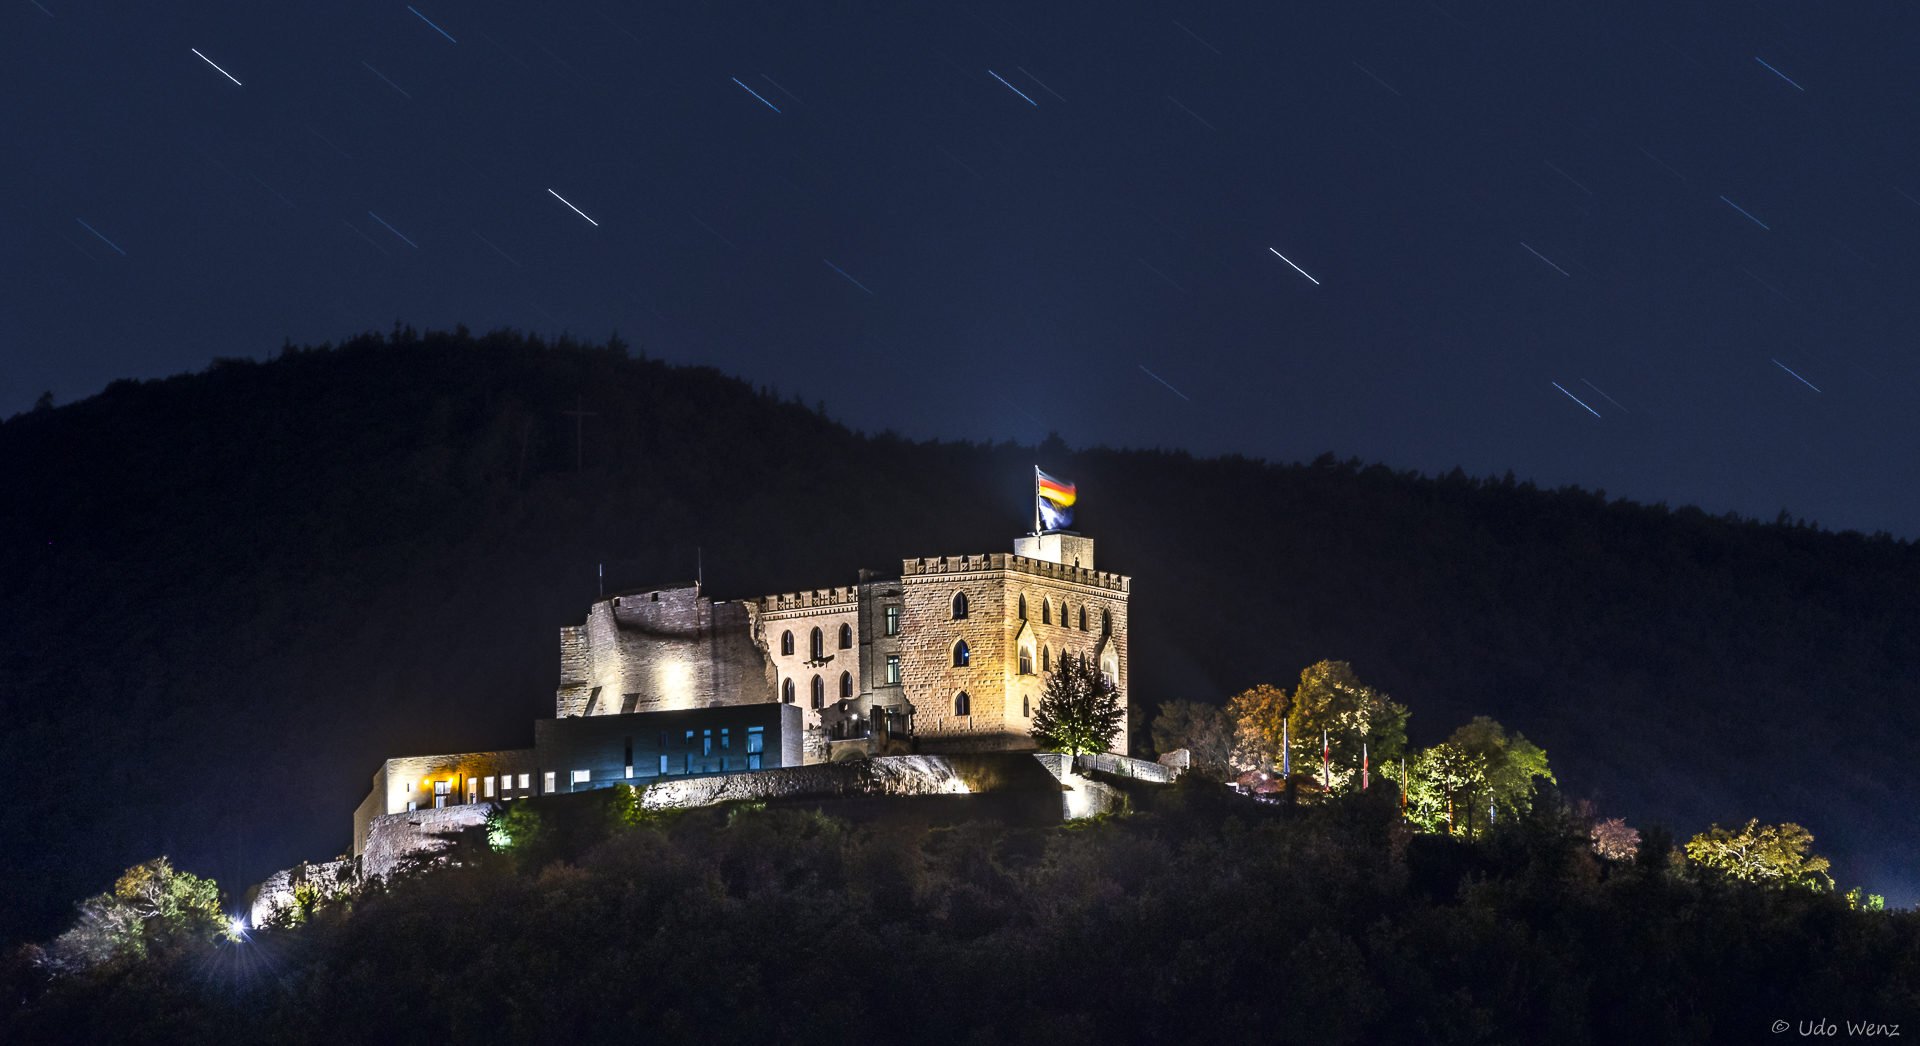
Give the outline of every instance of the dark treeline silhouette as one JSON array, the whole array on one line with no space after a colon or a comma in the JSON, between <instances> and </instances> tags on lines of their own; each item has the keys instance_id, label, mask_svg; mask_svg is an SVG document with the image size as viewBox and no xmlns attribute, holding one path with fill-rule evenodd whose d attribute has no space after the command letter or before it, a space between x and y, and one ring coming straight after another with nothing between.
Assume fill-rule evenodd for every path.
<instances>
[{"instance_id":1,"label":"dark treeline silhouette","mask_svg":"<svg viewBox=\"0 0 1920 1046\"><path fill-rule=\"evenodd\" d=\"M1596 859L1582 821L1550 789L1475 844L1406 832L1390 785L1309 808L1270 807L1194 776L1169 789L1105 777L1131 796L1134 812L1068 827L1014 829L978 820L935 831L901 817L854 825L795 806L712 808L631 822L553 807L582 799L603 808L625 788L530 802L513 811L530 842L493 851L476 829L447 866L421 870L237 944L175 940L52 982L17 952L3 970L10 1006L0 1025L24 1041L250 1043L615 1043L664 1041L818 1043L1669 1043L1765 1041L1778 1020L1910 1025L1920 1007L1920 914L1856 910L1834 893L1743 885L1673 861L1660 845L1621 862ZM537 817L565 813L565 833L537 828Z\"/></svg>"},{"instance_id":2,"label":"dark treeline silhouette","mask_svg":"<svg viewBox=\"0 0 1920 1046\"><path fill-rule=\"evenodd\" d=\"M1668 823L1683 838L1712 824L1794 821L1813 830L1838 879L1913 904L1916 849L1906 823L1920 792L1906 766L1920 710L1920 557L1906 541L1606 500L1602 493L1451 475L1432 478L1330 458L1294 465L1170 452L925 442L851 432L813 408L708 369L672 366L608 345L398 329L329 348L288 348L274 361L220 360L202 374L115 383L88 400L13 416L0 434L0 761L12 786L0 812L0 939L48 939L123 868L161 854L238 892L273 869L346 850L349 816L383 757L527 745L532 717L551 714L560 624L579 621L606 565L606 591L693 579L698 555L708 591L723 599L851 582L860 567L896 571L901 557L1001 550L1029 524L1032 464L1080 483L1079 528L1099 541L1099 566L1134 576L1130 693L1136 747L1159 700L1221 699L1256 683L1289 684L1308 663L1336 658L1413 710L1410 739L1430 744L1481 713L1544 746L1564 787L1610 816Z\"/></svg>"}]
</instances>

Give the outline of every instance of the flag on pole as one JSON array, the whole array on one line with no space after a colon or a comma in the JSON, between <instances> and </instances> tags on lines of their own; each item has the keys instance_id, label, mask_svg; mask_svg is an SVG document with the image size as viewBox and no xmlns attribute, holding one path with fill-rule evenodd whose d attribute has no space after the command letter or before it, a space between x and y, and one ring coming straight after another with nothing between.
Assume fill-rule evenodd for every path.
<instances>
[{"instance_id":1,"label":"flag on pole","mask_svg":"<svg viewBox=\"0 0 1920 1046\"><path fill-rule=\"evenodd\" d=\"M1046 474L1036 467L1036 511L1041 529L1050 530L1065 529L1072 524L1074 514L1072 508L1078 498L1075 483L1057 479Z\"/></svg>"},{"instance_id":2,"label":"flag on pole","mask_svg":"<svg viewBox=\"0 0 1920 1046\"><path fill-rule=\"evenodd\" d=\"M1323 728L1323 788L1330 789L1330 743L1327 731Z\"/></svg>"},{"instance_id":3,"label":"flag on pole","mask_svg":"<svg viewBox=\"0 0 1920 1046\"><path fill-rule=\"evenodd\" d=\"M1367 790L1370 786L1369 764L1366 744L1363 740L1363 792Z\"/></svg>"},{"instance_id":4,"label":"flag on pole","mask_svg":"<svg viewBox=\"0 0 1920 1046\"><path fill-rule=\"evenodd\" d=\"M1407 804L1407 786L1406 763L1404 755L1402 761L1402 774L1401 778L1402 790L1402 809L1404 815Z\"/></svg>"},{"instance_id":5,"label":"flag on pole","mask_svg":"<svg viewBox=\"0 0 1920 1046\"><path fill-rule=\"evenodd\" d=\"M1288 723L1283 719L1282 756L1283 764L1283 779L1290 776L1290 749Z\"/></svg>"}]
</instances>

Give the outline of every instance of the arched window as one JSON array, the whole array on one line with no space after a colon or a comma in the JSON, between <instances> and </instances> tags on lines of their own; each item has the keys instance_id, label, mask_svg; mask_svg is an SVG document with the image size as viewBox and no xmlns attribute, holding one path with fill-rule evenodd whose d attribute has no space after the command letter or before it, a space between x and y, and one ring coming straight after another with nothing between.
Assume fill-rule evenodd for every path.
<instances>
[{"instance_id":1,"label":"arched window","mask_svg":"<svg viewBox=\"0 0 1920 1046\"><path fill-rule=\"evenodd\" d=\"M1088 631L1088 617L1086 608L1083 604L1079 611L1079 630L1083 632Z\"/></svg>"},{"instance_id":2,"label":"arched window","mask_svg":"<svg viewBox=\"0 0 1920 1046\"><path fill-rule=\"evenodd\" d=\"M1044 672L1051 671L1049 647L1042 646L1040 650L1041 658L1041 670Z\"/></svg>"},{"instance_id":3,"label":"arched window","mask_svg":"<svg viewBox=\"0 0 1920 1046\"><path fill-rule=\"evenodd\" d=\"M854 690L853 681L850 672L843 672L840 678L840 698L847 699L854 697Z\"/></svg>"},{"instance_id":4,"label":"arched window","mask_svg":"<svg viewBox=\"0 0 1920 1046\"><path fill-rule=\"evenodd\" d=\"M1030 647L1020 646L1018 657L1018 675L1033 675L1032 654Z\"/></svg>"},{"instance_id":5,"label":"arched window","mask_svg":"<svg viewBox=\"0 0 1920 1046\"><path fill-rule=\"evenodd\" d=\"M1111 635L1112 631L1112 616L1110 610L1102 610L1102 627L1103 635Z\"/></svg>"},{"instance_id":6,"label":"arched window","mask_svg":"<svg viewBox=\"0 0 1920 1046\"><path fill-rule=\"evenodd\" d=\"M814 660L820 660L824 655L824 636L821 628L815 627L810 634L810 657Z\"/></svg>"},{"instance_id":7,"label":"arched window","mask_svg":"<svg viewBox=\"0 0 1920 1046\"><path fill-rule=\"evenodd\" d=\"M853 645L853 632L850 625L843 623L840 627L838 645L839 649L851 649Z\"/></svg>"},{"instance_id":8,"label":"arched window","mask_svg":"<svg viewBox=\"0 0 1920 1046\"><path fill-rule=\"evenodd\" d=\"M962 592L955 595L952 603L952 618L957 619L964 619L968 617L969 604L966 594Z\"/></svg>"},{"instance_id":9,"label":"arched window","mask_svg":"<svg viewBox=\"0 0 1920 1046\"><path fill-rule=\"evenodd\" d=\"M959 717L970 716L970 699L967 693L963 691L956 695L954 703L954 716Z\"/></svg>"},{"instance_id":10,"label":"arched window","mask_svg":"<svg viewBox=\"0 0 1920 1046\"><path fill-rule=\"evenodd\" d=\"M1051 607L1050 599L1042 599L1041 606L1041 620L1043 624L1051 624L1050 605Z\"/></svg>"},{"instance_id":11,"label":"arched window","mask_svg":"<svg viewBox=\"0 0 1920 1046\"><path fill-rule=\"evenodd\" d=\"M1072 627L1071 616L1071 609L1063 599L1061 609L1061 618L1060 625L1063 629Z\"/></svg>"},{"instance_id":12,"label":"arched window","mask_svg":"<svg viewBox=\"0 0 1920 1046\"><path fill-rule=\"evenodd\" d=\"M781 654L789 656L793 655L795 651L794 637L791 631L787 631L783 633L781 641Z\"/></svg>"},{"instance_id":13,"label":"arched window","mask_svg":"<svg viewBox=\"0 0 1920 1046\"><path fill-rule=\"evenodd\" d=\"M784 703L790 704L794 703L795 697L795 689L791 677L783 682L782 691L782 699Z\"/></svg>"},{"instance_id":14,"label":"arched window","mask_svg":"<svg viewBox=\"0 0 1920 1046\"><path fill-rule=\"evenodd\" d=\"M957 643L953 649L953 667L968 667L970 663L970 650L967 643L963 640Z\"/></svg>"},{"instance_id":15,"label":"arched window","mask_svg":"<svg viewBox=\"0 0 1920 1046\"><path fill-rule=\"evenodd\" d=\"M1031 701L1030 696L1023 696L1023 717L1032 718Z\"/></svg>"},{"instance_id":16,"label":"arched window","mask_svg":"<svg viewBox=\"0 0 1920 1046\"><path fill-rule=\"evenodd\" d=\"M1027 604L1023 593L1018 597L1017 610L1017 615L1020 620L1027 620Z\"/></svg>"},{"instance_id":17,"label":"arched window","mask_svg":"<svg viewBox=\"0 0 1920 1046\"><path fill-rule=\"evenodd\" d=\"M823 709L825 704L825 686L821 677L816 675L812 678L811 687L811 707L815 709Z\"/></svg>"}]
</instances>

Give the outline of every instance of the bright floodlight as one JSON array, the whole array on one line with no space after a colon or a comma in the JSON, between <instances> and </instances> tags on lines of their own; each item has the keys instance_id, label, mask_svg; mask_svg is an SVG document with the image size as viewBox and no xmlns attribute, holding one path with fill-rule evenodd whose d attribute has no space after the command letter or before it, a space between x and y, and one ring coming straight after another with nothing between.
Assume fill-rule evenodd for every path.
<instances>
[{"instance_id":1,"label":"bright floodlight","mask_svg":"<svg viewBox=\"0 0 1920 1046\"><path fill-rule=\"evenodd\" d=\"M236 935L242 934L247 930L246 922L244 918L237 917L231 920L230 927L231 932Z\"/></svg>"}]
</instances>

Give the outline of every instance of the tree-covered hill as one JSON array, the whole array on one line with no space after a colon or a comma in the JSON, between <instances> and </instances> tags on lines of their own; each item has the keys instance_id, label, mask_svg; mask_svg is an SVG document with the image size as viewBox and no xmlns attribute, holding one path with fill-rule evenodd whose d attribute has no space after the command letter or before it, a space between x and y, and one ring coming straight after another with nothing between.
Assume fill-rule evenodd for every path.
<instances>
[{"instance_id":1,"label":"tree-covered hill","mask_svg":"<svg viewBox=\"0 0 1920 1046\"><path fill-rule=\"evenodd\" d=\"M403 331L152 382L119 381L86 401L13 416L0 433L0 764L15 787L0 810L1 938L48 937L121 869L159 854L236 889L276 868L346 849L349 815L385 756L526 745L532 717L551 714L559 625L580 620L604 563L606 591L704 577L720 598L848 583L861 567L893 571L902 557L1002 550L1028 524L1031 464L1080 483L1080 529L1099 540L1099 566L1134 576L1132 658L1136 745L1158 700L1223 698L1258 682L1290 685L1305 664L1336 658L1413 710L1412 739L1434 742L1477 713L1490 715L1546 748L1564 789L1634 823L1665 822L1684 837L1714 822L1797 821L1814 831L1842 886L1862 884L1903 905L1920 899L1907 813L1920 793L1906 767L1919 730L1920 556L1907 542L1606 500L1601 494L1452 475L1433 479L1331 459L1295 466L1170 452L921 442L853 433L812 408L713 372L630 357L624 347Z\"/></svg>"}]
</instances>

